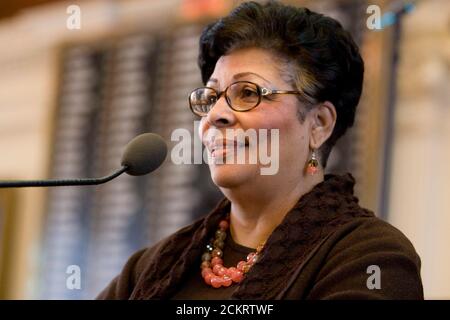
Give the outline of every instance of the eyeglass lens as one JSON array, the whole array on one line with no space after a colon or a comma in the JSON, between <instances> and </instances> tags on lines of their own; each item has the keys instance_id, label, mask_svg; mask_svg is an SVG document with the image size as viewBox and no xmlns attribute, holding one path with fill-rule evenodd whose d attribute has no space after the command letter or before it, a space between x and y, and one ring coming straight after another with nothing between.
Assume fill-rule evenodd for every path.
<instances>
[{"instance_id":1,"label":"eyeglass lens","mask_svg":"<svg viewBox=\"0 0 450 320\"><path fill-rule=\"evenodd\" d=\"M260 102L260 91L257 85L253 83L242 81L231 84L226 90L225 97L229 105L231 105L232 109L239 111L245 111L253 108ZM191 107L196 114L203 115L207 114L218 100L218 95L216 91L207 87L197 89L192 92L189 98L190 100Z\"/></svg>"}]
</instances>

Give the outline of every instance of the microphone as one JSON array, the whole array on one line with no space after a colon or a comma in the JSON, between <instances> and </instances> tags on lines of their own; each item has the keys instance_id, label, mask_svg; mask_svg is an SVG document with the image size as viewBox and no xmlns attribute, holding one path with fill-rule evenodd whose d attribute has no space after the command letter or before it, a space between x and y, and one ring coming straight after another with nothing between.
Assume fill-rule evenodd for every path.
<instances>
[{"instance_id":1,"label":"microphone","mask_svg":"<svg viewBox=\"0 0 450 320\"><path fill-rule=\"evenodd\" d=\"M152 133L145 133L137 136L128 143L121 159L121 168L110 175L99 178L73 179L28 180L16 181L0 181L0 188L35 187L73 186L88 185L96 185L105 183L117 177L125 172L130 175L135 176L145 175L157 169L165 159L167 155L167 146L164 140L159 135Z\"/></svg>"}]
</instances>

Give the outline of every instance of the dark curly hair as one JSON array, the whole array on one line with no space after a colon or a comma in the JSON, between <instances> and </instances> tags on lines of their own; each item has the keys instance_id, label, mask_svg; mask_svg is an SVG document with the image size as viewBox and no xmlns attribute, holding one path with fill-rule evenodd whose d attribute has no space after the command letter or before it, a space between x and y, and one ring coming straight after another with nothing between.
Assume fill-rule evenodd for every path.
<instances>
[{"instance_id":1,"label":"dark curly hair","mask_svg":"<svg viewBox=\"0 0 450 320\"><path fill-rule=\"evenodd\" d=\"M218 59L236 49L254 47L270 50L279 61L279 68L283 78L302 94L298 96L300 100L306 107L299 111L299 118L302 123L308 111L317 103L328 101L335 105L337 116L336 124L331 136L319 149L319 157L323 167L326 167L327 160L332 148L338 140L354 122L356 107L361 96L364 68L364 64L357 46L350 35L338 21L305 8L299 8L272 1L262 4L253 1L242 3L227 16L209 25L204 29L200 38L200 50L198 60L203 82L206 83L213 72Z\"/></svg>"}]
</instances>

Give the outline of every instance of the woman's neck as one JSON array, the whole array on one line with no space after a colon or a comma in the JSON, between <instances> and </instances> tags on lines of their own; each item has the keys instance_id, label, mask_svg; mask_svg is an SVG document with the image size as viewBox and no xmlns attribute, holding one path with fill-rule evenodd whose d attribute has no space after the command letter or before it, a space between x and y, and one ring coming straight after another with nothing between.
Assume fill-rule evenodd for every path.
<instances>
[{"instance_id":1,"label":"woman's neck","mask_svg":"<svg viewBox=\"0 0 450 320\"><path fill-rule=\"evenodd\" d=\"M321 172L313 176L305 176L301 181L289 184L285 182L280 186L275 185L269 190L260 190L255 186L248 186L240 187L239 190L233 189L222 190L227 197L231 201L230 224L230 231L234 241L239 244L251 248L255 248L261 243L266 241L275 228L282 222L285 216L298 201L302 195L308 192L317 184L323 181L324 177Z\"/></svg>"}]
</instances>

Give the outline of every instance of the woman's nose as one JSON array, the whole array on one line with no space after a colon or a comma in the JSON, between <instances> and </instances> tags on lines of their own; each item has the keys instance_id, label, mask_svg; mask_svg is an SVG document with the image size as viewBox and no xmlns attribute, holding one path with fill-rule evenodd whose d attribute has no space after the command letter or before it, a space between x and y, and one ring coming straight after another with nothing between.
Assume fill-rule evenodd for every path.
<instances>
[{"instance_id":1,"label":"woman's nose","mask_svg":"<svg viewBox=\"0 0 450 320\"><path fill-rule=\"evenodd\" d=\"M214 106L211 109L206 116L206 119L209 124L216 127L224 127L231 126L235 123L236 119L235 115L232 109L228 105L224 95L222 95L216 102Z\"/></svg>"}]
</instances>

